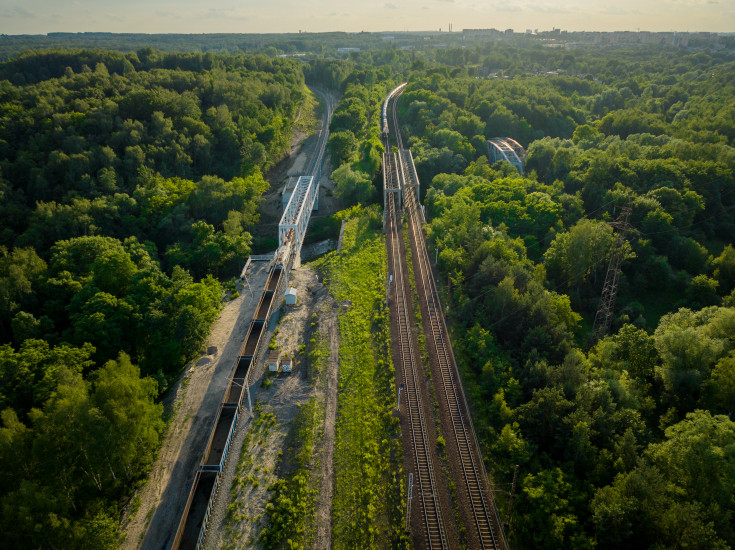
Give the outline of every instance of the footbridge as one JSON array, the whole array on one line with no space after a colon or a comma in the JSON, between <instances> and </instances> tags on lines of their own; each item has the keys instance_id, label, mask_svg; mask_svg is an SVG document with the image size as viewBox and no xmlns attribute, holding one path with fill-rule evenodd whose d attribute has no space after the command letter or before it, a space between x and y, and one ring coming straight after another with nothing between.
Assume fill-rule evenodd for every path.
<instances>
[{"instance_id":1,"label":"footbridge","mask_svg":"<svg viewBox=\"0 0 735 550\"><path fill-rule=\"evenodd\" d=\"M520 173L523 174L524 163L526 155L525 149L516 141L508 137L504 138L496 137L487 141L488 151L488 156L491 164L501 160L505 160L517 167Z\"/></svg>"}]
</instances>

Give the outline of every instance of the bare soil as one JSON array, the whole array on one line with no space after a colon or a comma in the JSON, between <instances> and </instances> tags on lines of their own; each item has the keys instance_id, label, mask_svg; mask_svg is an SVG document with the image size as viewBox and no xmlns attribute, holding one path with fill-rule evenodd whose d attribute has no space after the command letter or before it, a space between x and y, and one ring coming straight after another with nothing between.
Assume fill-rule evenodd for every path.
<instances>
[{"instance_id":1,"label":"bare soil","mask_svg":"<svg viewBox=\"0 0 735 550\"><path fill-rule=\"evenodd\" d=\"M122 516L123 550L167 550L172 543L198 466L203 454L240 348L267 278L267 263L256 262L249 270L248 275L253 297L247 287L239 288L240 296L226 305L212 329L202 356L189 364L164 400L165 414L168 420L162 447L146 481L137 492ZM228 459L210 521L210 531L205 542L207 548L250 547L247 541L255 541L260 531L263 511L268 495L266 489L275 479L275 465L299 403L307 402L315 388L301 376L297 365L292 375L275 378L270 388L260 387L254 399L267 405L269 411L276 415L279 428L271 431L259 425L260 438L254 436L250 453L259 485L237 493L238 501L248 503L233 516L239 520L224 526L230 499L226 498L237 476L238 459L246 436L254 427L246 406L242 409L231 447L231 455ZM276 236L278 222L282 213L281 193L288 176L302 174L317 143L316 137L297 130L292 136L289 154L268 176L271 186L262 205L262 222L256 230L259 234ZM329 446L319 441L314 456L329 456L329 472L332 460L336 406L337 348L338 339L335 313L333 321L325 320L332 347L329 372L334 371L333 378L325 375L324 390L315 389L323 401L326 388L334 394L330 431L329 411L327 415L324 441L331 439L331 451L325 451ZM296 352L304 337L304 318L310 318L317 305L331 312L326 291L321 285L321 291L313 293L310 307L301 306L290 313L303 312L284 324L284 332L278 336L278 345ZM333 193L334 185L325 174L320 181L319 215L330 215L340 207ZM293 272L292 283L304 297L310 284L314 288L320 286L313 271L306 268ZM331 474L322 489L329 498L318 497L318 514L328 524L331 520ZM327 156L323 173L329 173ZM336 105L336 97L328 96L328 100ZM238 534L235 544L232 534Z\"/></svg>"},{"instance_id":2,"label":"bare soil","mask_svg":"<svg viewBox=\"0 0 735 550\"><path fill-rule=\"evenodd\" d=\"M240 348L260 295L257 289L263 289L267 277L266 264L258 262L253 265L249 280L255 294L252 298L247 288L240 290L240 296L226 305L213 326L203 354L187 366L176 384L170 391L164 402L166 414L169 420L162 447L145 483L131 502L141 501L136 511L127 510L122 520L122 531L125 538L121 546L122 550L162 550L169 547L176 532L195 474L203 454Z\"/></svg>"},{"instance_id":3,"label":"bare soil","mask_svg":"<svg viewBox=\"0 0 735 550\"><path fill-rule=\"evenodd\" d=\"M281 355L287 354L295 359L293 373L263 374L262 381L254 395L259 420L242 423L237 429L210 519L205 549L259 548L258 539L265 524L264 511L271 494L266 490L277 479L278 475L291 470L292 457L284 455L289 430L300 407L316 395L318 412L326 410L324 425L319 421L316 432L325 435L317 438L311 466L315 487L318 491L316 517L317 533L326 525L326 531L315 548L328 548L331 529L332 464L338 369L336 346L338 342L336 310L325 288L318 280L316 273L306 265L292 272L291 286L297 289L299 299L296 306L284 306L274 340ZM300 351L312 335L313 313L317 314L316 328L330 343L330 361L327 369L317 372ZM329 390L334 394L330 405Z\"/></svg>"}]
</instances>

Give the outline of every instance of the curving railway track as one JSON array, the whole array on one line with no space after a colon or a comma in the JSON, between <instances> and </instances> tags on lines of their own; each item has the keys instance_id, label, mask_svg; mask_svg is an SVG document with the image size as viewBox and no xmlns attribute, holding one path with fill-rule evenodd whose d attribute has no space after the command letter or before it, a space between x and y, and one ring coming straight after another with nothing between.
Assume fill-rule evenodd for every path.
<instances>
[{"instance_id":1,"label":"curving railway track","mask_svg":"<svg viewBox=\"0 0 735 550\"><path fill-rule=\"evenodd\" d=\"M395 106L404 88L394 90L389 99L393 99L392 120L399 152L393 156L396 162L389 170L396 171L408 218L417 287L436 393L439 399L443 432L447 438L447 449L450 460L450 469L457 490L461 513L466 529L467 543L473 548L506 550L507 546L472 423L448 334L437 289L431 268L422 229L423 215L418 200L419 183L410 151L404 149L398 125ZM390 219L394 223L395 217L394 193L390 193L387 207L390 211Z\"/></svg>"}]
</instances>

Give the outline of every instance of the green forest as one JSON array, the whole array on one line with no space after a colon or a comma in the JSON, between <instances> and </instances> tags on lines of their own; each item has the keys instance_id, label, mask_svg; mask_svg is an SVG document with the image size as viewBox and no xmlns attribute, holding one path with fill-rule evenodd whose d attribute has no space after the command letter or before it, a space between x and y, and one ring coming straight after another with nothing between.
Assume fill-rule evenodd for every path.
<instances>
[{"instance_id":1,"label":"green forest","mask_svg":"<svg viewBox=\"0 0 735 550\"><path fill-rule=\"evenodd\" d=\"M380 103L399 82L409 82L399 105L399 119L421 181L430 256L435 257L457 357L500 512L513 548L727 549L735 547L735 339L735 66L731 53L655 47L554 49L529 41L404 50L384 45L336 59L318 53L306 60L276 55L302 47L273 38L241 47L262 53L163 52L146 46L135 50L59 49L13 52L0 70L0 548L115 548L119 541L119 513L152 464L166 428L161 397L201 348L225 298L224 290L252 249L268 172L286 155L299 109L309 95L305 82L340 92L328 146L336 195L344 206L381 202ZM595 340L592 328L618 230L612 224L630 207L617 300L610 335ZM528 150L523 175L509 163L488 161L487 138L512 137Z\"/></svg>"},{"instance_id":2,"label":"green forest","mask_svg":"<svg viewBox=\"0 0 735 550\"><path fill-rule=\"evenodd\" d=\"M518 74L509 78L476 79L476 67L497 62L479 55L476 66L429 64L409 76L407 90L399 103L404 134L408 136L423 187L430 247L436 251L463 376L501 513L505 517L514 471L518 476L508 534L514 548L731 548L735 546L735 425L730 418L735 402L735 125L735 63L726 55L632 51L547 54L540 50L526 53L549 66L585 66L586 77ZM612 331L598 341L591 332L617 231L611 226L626 205L631 208ZM524 175L506 161L488 165L486 138L511 137L527 147Z\"/></svg>"},{"instance_id":3,"label":"green forest","mask_svg":"<svg viewBox=\"0 0 735 550\"><path fill-rule=\"evenodd\" d=\"M268 185L263 176L287 151L294 118L307 93L303 71L295 62L262 56L162 53L146 47L133 54L98 50L28 52L0 65L0 302L0 464L1 548L109 548L117 545L120 504L147 471L157 451L164 424L159 396L175 380L185 363L199 353L223 302L223 284L238 273L252 246L251 229L259 220L259 202Z\"/></svg>"}]
</instances>

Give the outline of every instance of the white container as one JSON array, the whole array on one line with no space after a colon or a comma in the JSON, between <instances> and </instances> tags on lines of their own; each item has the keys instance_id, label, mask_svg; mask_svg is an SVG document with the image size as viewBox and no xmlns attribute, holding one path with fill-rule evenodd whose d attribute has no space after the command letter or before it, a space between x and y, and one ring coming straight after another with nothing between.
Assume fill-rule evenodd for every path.
<instances>
[{"instance_id":1,"label":"white container","mask_svg":"<svg viewBox=\"0 0 735 550\"><path fill-rule=\"evenodd\" d=\"M285 373L291 373L292 369L292 359L289 357L284 357L282 360L281 364L282 372Z\"/></svg>"},{"instance_id":2,"label":"white container","mask_svg":"<svg viewBox=\"0 0 735 550\"><path fill-rule=\"evenodd\" d=\"M267 365L269 372L278 372L279 368L279 352L276 350L271 350L268 355L267 361Z\"/></svg>"},{"instance_id":3,"label":"white container","mask_svg":"<svg viewBox=\"0 0 735 550\"><path fill-rule=\"evenodd\" d=\"M290 305L292 306L296 304L297 298L297 291L294 287L289 287L285 293L285 297L286 305Z\"/></svg>"}]
</instances>

